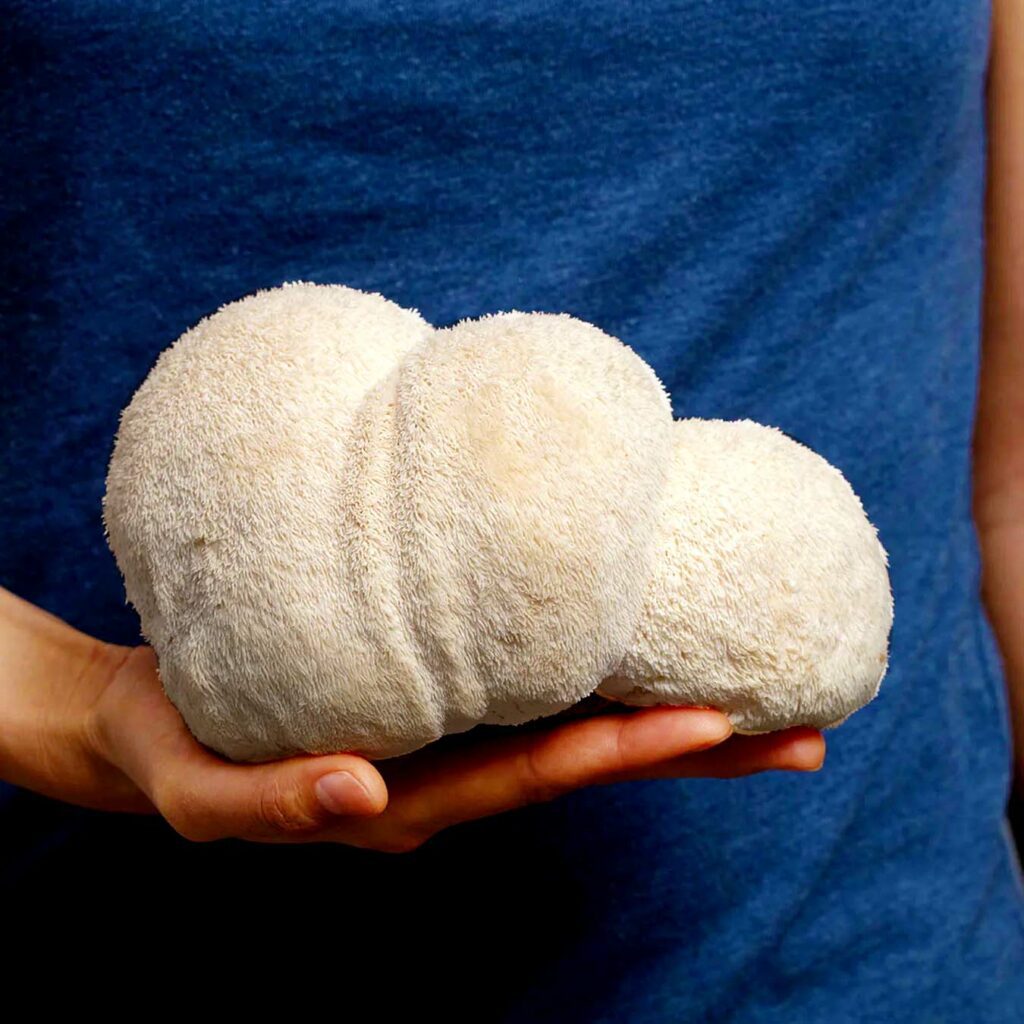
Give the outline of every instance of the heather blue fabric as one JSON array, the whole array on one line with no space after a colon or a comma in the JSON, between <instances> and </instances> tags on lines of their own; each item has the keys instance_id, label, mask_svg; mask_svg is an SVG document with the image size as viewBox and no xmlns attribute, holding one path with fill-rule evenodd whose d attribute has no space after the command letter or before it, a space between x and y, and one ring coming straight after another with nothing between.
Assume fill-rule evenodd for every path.
<instances>
[{"instance_id":1,"label":"heather blue fabric","mask_svg":"<svg viewBox=\"0 0 1024 1024\"><path fill-rule=\"evenodd\" d=\"M190 933L181 955L215 973L227 948L246 956L237 991L310 976L349 1013L362 992L377 1011L501 1021L947 1022L1020 1020L1024 996L1024 904L1004 823L1010 745L999 657L979 604L977 545L969 515L969 446L977 371L988 5L957 0L823 0L507 2L129 2L3 3L3 388L0 582L89 632L124 643L139 635L102 533L99 497L118 414L164 345L220 303L291 278L338 282L381 291L440 324L498 309L568 310L621 337L650 361L671 391L677 415L758 418L808 443L844 470L890 550L896 612L890 672L879 699L831 736L823 773L726 781L663 781L600 789L448 832L406 858L328 847L190 846L157 822L76 811L7 789L2 817L6 896L31 914L58 898L67 914L100 908L120 956L183 924Z\"/></svg>"}]
</instances>

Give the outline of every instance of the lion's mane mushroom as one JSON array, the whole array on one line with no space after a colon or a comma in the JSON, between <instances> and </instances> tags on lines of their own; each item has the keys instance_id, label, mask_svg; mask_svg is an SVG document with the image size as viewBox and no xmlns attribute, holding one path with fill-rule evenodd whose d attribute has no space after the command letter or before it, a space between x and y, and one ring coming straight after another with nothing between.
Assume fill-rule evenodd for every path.
<instances>
[{"instance_id":1,"label":"lion's mane mushroom","mask_svg":"<svg viewBox=\"0 0 1024 1024\"><path fill-rule=\"evenodd\" d=\"M622 342L568 314L507 312L435 330L418 314L380 296L341 286L292 283L223 306L164 351L122 415L107 478L103 520L130 599L157 654L164 688L198 739L233 760L265 760L302 752L357 751L375 759L398 755L480 723L516 724L563 710L595 691L628 703L708 704L720 707L745 732L837 723L873 696L884 673L892 608L884 551L858 500L837 469L778 431L748 422L673 421L668 396L650 367Z\"/></svg>"}]
</instances>

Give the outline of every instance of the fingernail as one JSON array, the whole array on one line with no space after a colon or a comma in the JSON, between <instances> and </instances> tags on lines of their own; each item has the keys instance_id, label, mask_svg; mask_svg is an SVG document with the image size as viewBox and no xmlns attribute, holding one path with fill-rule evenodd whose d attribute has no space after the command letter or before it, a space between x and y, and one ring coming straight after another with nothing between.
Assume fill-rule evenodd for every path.
<instances>
[{"instance_id":1,"label":"fingernail","mask_svg":"<svg viewBox=\"0 0 1024 1024\"><path fill-rule=\"evenodd\" d=\"M722 714L710 709L687 708L680 709L669 731L661 733L667 749L681 749L685 751L693 751L717 745L730 736L733 730L731 722ZM661 730L663 723L652 722L652 726Z\"/></svg>"},{"instance_id":2,"label":"fingernail","mask_svg":"<svg viewBox=\"0 0 1024 1024\"><path fill-rule=\"evenodd\" d=\"M822 749L820 752L820 759L817 764L812 763L804 767L803 771L820 771L825 765L825 753ZM815 753L818 752L817 744L815 744Z\"/></svg>"},{"instance_id":3,"label":"fingernail","mask_svg":"<svg viewBox=\"0 0 1024 1024\"><path fill-rule=\"evenodd\" d=\"M710 709L695 709L699 714L690 711L689 728L698 734L700 739L710 744L716 744L721 742L732 734L733 730L731 721L720 712Z\"/></svg>"},{"instance_id":4,"label":"fingernail","mask_svg":"<svg viewBox=\"0 0 1024 1024\"><path fill-rule=\"evenodd\" d=\"M349 771L335 771L320 777L315 784L315 793L320 804L330 813L339 815L348 814L367 809L372 803L372 798L366 787Z\"/></svg>"}]
</instances>

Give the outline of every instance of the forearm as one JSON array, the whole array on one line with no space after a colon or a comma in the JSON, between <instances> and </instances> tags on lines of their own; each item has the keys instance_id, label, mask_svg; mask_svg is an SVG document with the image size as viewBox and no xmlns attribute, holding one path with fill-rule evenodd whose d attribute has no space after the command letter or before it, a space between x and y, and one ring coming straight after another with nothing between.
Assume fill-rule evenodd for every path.
<instances>
[{"instance_id":1,"label":"forearm","mask_svg":"<svg viewBox=\"0 0 1024 1024\"><path fill-rule=\"evenodd\" d=\"M992 526L979 530L983 564L983 597L1002 656L1005 671L1014 737L1016 778L1018 791L1024 795L1024 520L1019 522Z\"/></svg>"},{"instance_id":2,"label":"forearm","mask_svg":"<svg viewBox=\"0 0 1024 1024\"><path fill-rule=\"evenodd\" d=\"M983 593L1005 666L1015 734L1017 779L1024 792L1024 0L996 0L993 6L993 39L988 92L989 145L986 232L986 263L982 361L974 446L974 511L983 557Z\"/></svg>"},{"instance_id":3,"label":"forearm","mask_svg":"<svg viewBox=\"0 0 1024 1024\"><path fill-rule=\"evenodd\" d=\"M74 629L52 615L0 588L0 778L59 799L91 806L136 809L141 805L137 788L96 754L90 736L90 724L97 699L130 649L107 645Z\"/></svg>"}]
</instances>

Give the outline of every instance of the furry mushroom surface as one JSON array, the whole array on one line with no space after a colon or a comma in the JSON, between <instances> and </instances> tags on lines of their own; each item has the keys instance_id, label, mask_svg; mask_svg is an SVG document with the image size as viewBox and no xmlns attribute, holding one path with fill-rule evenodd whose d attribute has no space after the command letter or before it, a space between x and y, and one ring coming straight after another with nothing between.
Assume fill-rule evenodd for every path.
<instances>
[{"instance_id":1,"label":"furry mushroom surface","mask_svg":"<svg viewBox=\"0 0 1024 1024\"><path fill-rule=\"evenodd\" d=\"M163 352L121 416L102 505L106 532L146 638L156 650L163 687L198 740L234 761L263 761L302 752L354 751L376 759L400 755L480 723L517 724L564 710L595 691L630 704L699 704L720 707L742 732L838 723L874 696L885 670L892 609L886 555L857 497L836 468L777 430L752 423L672 419L670 399L651 368L623 342L569 314L510 311L434 329L417 313L372 292L297 281L226 304Z\"/></svg>"},{"instance_id":2,"label":"furry mushroom surface","mask_svg":"<svg viewBox=\"0 0 1024 1024\"><path fill-rule=\"evenodd\" d=\"M597 689L603 696L635 705L688 704L721 708L740 733L763 733L801 724L822 728L834 727L877 695L887 664L887 646L893 611L886 556L856 494L839 471L820 456L777 429L749 421L685 419L674 423L673 463L663 495L649 587L634 638L617 670Z\"/></svg>"}]
</instances>

